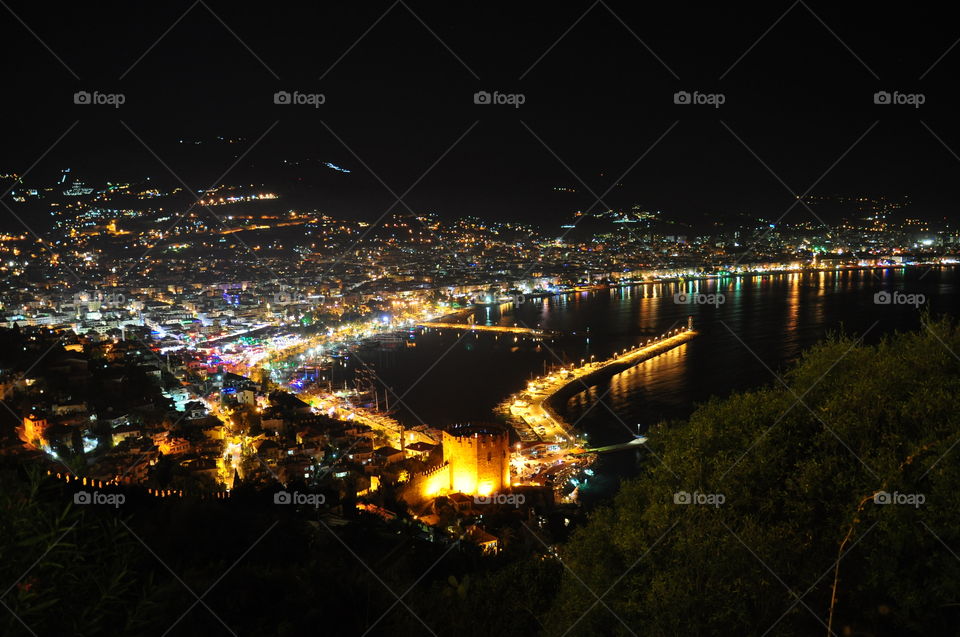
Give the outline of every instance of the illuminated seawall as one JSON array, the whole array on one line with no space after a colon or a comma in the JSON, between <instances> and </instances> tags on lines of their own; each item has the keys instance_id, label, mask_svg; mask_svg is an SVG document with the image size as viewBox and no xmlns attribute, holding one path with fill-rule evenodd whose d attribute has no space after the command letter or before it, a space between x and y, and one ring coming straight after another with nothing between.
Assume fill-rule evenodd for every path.
<instances>
[{"instance_id":1,"label":"illuminated seawall","mask_svg":"<svg viewBox=\"0 0 960 637\"><path fill-rule=\"evenodd\" d=\"M674 329L656 338L651 339L630 350L617 353L605 361L590 362L575 368L565 369L531 381L526 390L512 396L501 407L522 440L526 442L546 441L553 442L573 442L575 431L559 414L560 406L570 397L623 371L692 340L697 334L689 322L685 327Z\"/></svg>"}]
</instances>

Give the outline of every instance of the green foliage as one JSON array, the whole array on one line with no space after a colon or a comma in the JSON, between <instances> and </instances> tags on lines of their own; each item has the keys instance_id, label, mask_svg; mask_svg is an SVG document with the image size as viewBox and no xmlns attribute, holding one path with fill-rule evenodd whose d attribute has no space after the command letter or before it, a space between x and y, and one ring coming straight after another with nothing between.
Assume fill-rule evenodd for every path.
<instances>
[{"instance_id":1,"label":"green foliage","mask_svg":"<svg viewBox=\"0 0 960 637\"><path fill-rule=\"evenodd\" d=\"M0 581L4 590L11 588L2 600L9 609L0 609L0 635L34 634L42 635L100 635L125 626L135 635L136 626L151 622L147 607L130 610L126 605L137 596L140 585L133 566L135 551L132 539L117 519L89 516L64 495L63 490L32 472L25 478L16 476L12 470L4 468L0 471Z\"/></svg>"}]
</instances>

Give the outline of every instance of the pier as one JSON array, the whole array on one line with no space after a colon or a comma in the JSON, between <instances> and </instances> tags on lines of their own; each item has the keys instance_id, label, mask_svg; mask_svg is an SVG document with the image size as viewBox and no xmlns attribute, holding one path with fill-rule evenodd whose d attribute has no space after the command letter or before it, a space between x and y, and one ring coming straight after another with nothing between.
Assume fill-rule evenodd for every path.
<instances>
[{"instance_id":1,"label":"pier","mask_svg":"<svg viewBox=\"0 0 960 637\"><path fill-rule=\"evenodd\" d=\"M634 348L615 353L607 360L586 362L578 367L570 367L530 381L526 389L510 397L501 407L501 411L505 411L523 443L542 442L575 444L575 433L572 427L559 416L556 409L557 401L584 390L611 376L687 342L696 336L691 319L685 327L673 329L657 337L649 339ZM633 442L626 444L642 444Z\"/></svg>"},{"instance_id":2,"label":"pier","mask_svg":"<svg viewBox=\"0 0 960 637\"><path fill-rule=\"evenodd\" d=\"M623 443L615 444L592 448L585 448L580 452L575 452L571 455L577 455L599 453L605 453L624 450L643 445L648 439L644 436L640 436Z\"/></svg>"}]
</instances>

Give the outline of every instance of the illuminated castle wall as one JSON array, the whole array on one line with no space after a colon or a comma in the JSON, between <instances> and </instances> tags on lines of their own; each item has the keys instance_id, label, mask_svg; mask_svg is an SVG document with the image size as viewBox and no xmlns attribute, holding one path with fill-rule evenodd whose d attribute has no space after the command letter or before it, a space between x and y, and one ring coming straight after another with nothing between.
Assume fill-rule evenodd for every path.
<instances>
[{"instance_id":1,"label":"illuminated castle wall","mask_svg":"<svg viewBox=\"0 0 960 637\"><path fill-rule=\"evenodd\" d=\"M510 487L509 436L503 428L495 425L467 425L452 428L444 432L442 437L443 459L450 465L451 481L451 491L471 495L488 495Z\"/></svg>"},{"instance_id":2,"label":"illuminated castle wall","mask_svg":"<svg viewBox=\"0 0 960 637\"><path fill-rule=\"evenodd\" d=\"M442 495L458 492L469 495L487 495L498 492L510 487L509 436L508 431L498 425L460 425L443 432L442 439L443 464L421 473L413 475L402 491L401 497L411 504L421 503Z\"/></svg>"},{"instance_id":3,"label":"illuminated castle wall","mask_svg":"<svg viewBox=\"0 0 960 637\"><path fill-rule=\"evenodd\" d=\"M450 464L444 463L429 470L412 476L409 483L402 493L402 497L411 504L421 503L436 497L450 492L451 479Z\"/></svg>"}]
</instances>

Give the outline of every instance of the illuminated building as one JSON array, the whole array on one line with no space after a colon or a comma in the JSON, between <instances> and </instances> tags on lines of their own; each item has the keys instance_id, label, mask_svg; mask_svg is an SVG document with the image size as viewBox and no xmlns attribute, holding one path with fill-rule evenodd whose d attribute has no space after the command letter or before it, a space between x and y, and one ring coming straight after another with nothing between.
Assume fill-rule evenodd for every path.
<instances>
[{"instance_id":1,"label":"illuminated building","mask_svg":"<svg viewBox=\"0 0 960 637\"><path fill-rule=\"evenodd\" d=\"M444 462L450 465L451 483L451 491L474 495L489 495L510 486L509 435L503 427L493 424L465 425L452 427L443 433L442 441Z\"/></svg>"},{"instance_id":2,"label":"illuminated building","mask_svg":"<svg viewBox=\"0 0 960 637\"><path fill-rule=\"evenodd\" d=\"M510 487L510 461L509 432L499 424L468 424L454 426L443 432L442 439L443 463L421 473L412 475L402 492L402 497L410 504L419 504L440 496L455 493L470 495L488 495L500 492Z\"/></svg>"},{"instance_id":3,"label":"illuminated building","mask_svg":"<svg viewBox=\"0 0 960 637\"><path fill-rule=\"evenodd\" d=\"M21 435L21 439L29 444L40 446L46 443L45 435L49 425L48 421L44 418L34 413L28 413L23 419L23 425Z\"/></svg>"}]
</instances>

